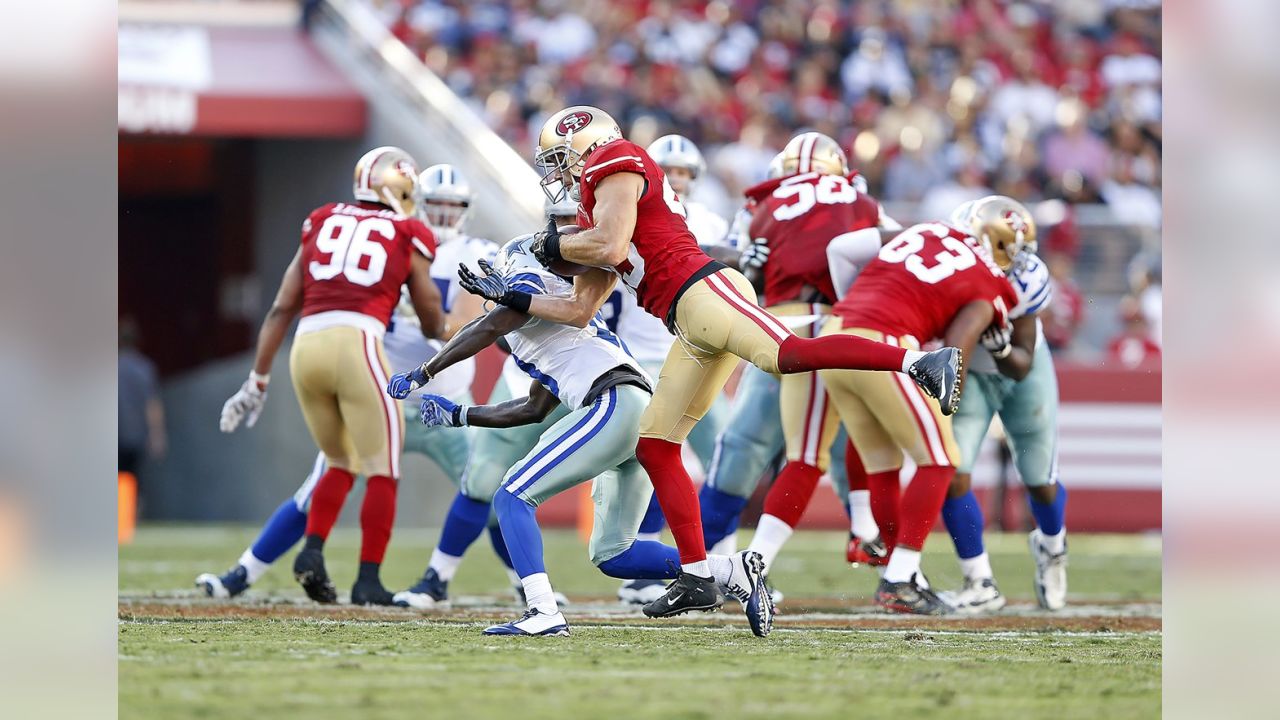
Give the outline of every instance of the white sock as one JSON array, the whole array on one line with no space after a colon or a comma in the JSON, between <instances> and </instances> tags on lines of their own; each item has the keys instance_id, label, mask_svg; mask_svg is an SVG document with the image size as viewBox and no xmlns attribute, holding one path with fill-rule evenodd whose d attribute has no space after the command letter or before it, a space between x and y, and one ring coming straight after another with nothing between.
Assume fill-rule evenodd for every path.
<instances>
[{"instance_id":1,"label":"white sock","mask_svg":"<svg viewBox=\"0 0 1280 720\"><path fill-rule=\"evenodd\" d=\"M239 565L245 567L247 572L247 583L252 584L258 580L266 571L271 565L263 561L254 556L251 549L246 549L238 561Z\"/></svg>"},{"instance_id":2,"label":"white sock","mask_svg":"<svg viewBox=\"0 0 1280 720\"><path fill-rule=\"evenodd\" d=\"M463 558L444 553L437 548L433 552L429 564L429 568L435 570L442 581L447 582L451 580Z\"/></svg>"},{"instance_id":3,"label":"white sock","mask_svg":"<svg viewBox=\"0 0 1280 720\"><path fill-rule=\"evenodd\" d=\"M660 541L661 537L661 532L657 532L655 533L637 533L636 538L637 541Z\"/></svg>"},{"instance_id":4,"label":"white sock","mask_svg":"<svg viewBox=\"0 0 1280 720\"><path fill-rule=\"evenodd\" d=\"M711 577L711 571L706 560L690 563L683 563L681 567L684 572L703 578Z\"/></svg>"},{"instance_id":5,"label":"white sock","mask_svg":"<svg viewBox=\"0 0 1280 720\"><path fill-rule=\"evenodd\" d=\"M771 566L776 556L793 532L793 528L777 517L769 514L765 514L760 517L756 531L747 550L758 552L762 555L766 569Z\"/></svg>"},{"instance_id":6,"label":"white sock","mask_svg":"<svg viewBox=\"0 0 1280 720\"><path fill-rule=\"evenodd\" d=\"M720 584L727 584L730 580L733 569L733 559L727 555L719 554L709 554L707 560L710 569L711 575L716 582Z\"/></svg>"},{"instance_id":7,"label":"white sock","mask_svg":"<svg viewBox=\"0 0 1280 720\"><path fill-rule=\"evenodd\" d=\"M971 580L979 580L993 578L993 574L989 559L988 553L984 552L977 556L967 559L961 558L960 561L962 572L965 578Z\"/></svg>"},{"instance_id":8,"label":"white sock","mask_svg":"<svg viewBox=\"0 0 1280 720\"><path fill-rule=\"evenodd\" d=\"M1041 545L1049 552L1055 555L1060 554L1066 550L1066 532L1064 527L1057 535L1046 535L1042 533L1041 538Z\"/></svg>"},{"instance_id":9,"label":"white sock","mask_svg":"<svg viewBox=\"0 0 1280 720\"><path fill-rule=\"evenodd\" d=\"M548 576L546 572L533 574L521 579L526 594L527 606L531 609L535 609L544 614L554 614L559 612L554 593Z\"/></svg>"},{"instance_id":10,"label":"white sock","mask_svg":"<svg viewBox=\"0 0 1280 720\"><path fill-rule=\"evenodd\" d=\"M737 535L736 531L725 537L708 550L709 553L725 555L731 555L737 553Z\"/></svg>"},{"instance_id":11,"label":"white sock","mask_svg":"<svg viewBox=\"0 0 1280 720\"><path fill-rule=\"evenodd\" d=\"M912 576L919 572L921 555L920 551L898 546L893 550L883 576L884 580L888 582L906 582L911 580Z\"/></svg>"},{"instance_id":12,"label":"white sock","mask_svg":"<svg viewBox=\"0 0 1280 720\"><path fill-rule=\"evenodd\" d=\"M851 531L859 538L865 541L874 540L880 533L878 526L871 511L869 490L853 490L848 493L851 519Z\"/></svg>"},{"instance_id":13,"label":"white sock","mask_svg":"<svg viewBox=\"0 0 1280 720\"><path fill-rule=\"evenodd\" d=\"M904 373L908 372L909 368L918 360L926 355L926 352L907 349L905 352L901 371Z\"/></svg>"}]
</instances>

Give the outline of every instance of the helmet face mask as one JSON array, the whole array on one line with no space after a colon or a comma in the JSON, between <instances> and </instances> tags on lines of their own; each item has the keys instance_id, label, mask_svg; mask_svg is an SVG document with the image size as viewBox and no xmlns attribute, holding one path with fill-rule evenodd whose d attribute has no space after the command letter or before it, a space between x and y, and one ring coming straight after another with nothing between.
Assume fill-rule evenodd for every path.
<instances>
[{"instance_id":1,"label":"helmet face mask","mask_svg":"<svg viewBox=\"0 0 1280 720\"><path fill-rule=\"evenodd\" d=\"M417 164L407 152L397 147L383 146L369 151L362 156L355 166L353 182L353 196L357 200L382 204L403 215L412 215L415 209L417 184Z\"/></svg>"},{"instance_id":2,"label":"helmet face mask","mask_svg":"<svg viewBox=\"0 0 1280 720\"><path fill-rule=\"evenodd\" d=\"M553 203L568 198L580 201L580 179L586 155L598 146L622 137L621 131L615 120L602 110L591 106L573 106L555 113L544 124L540 132L534 159L535 166L543 175L541 186L548 199Z\"/></svg>"}]
</instances>

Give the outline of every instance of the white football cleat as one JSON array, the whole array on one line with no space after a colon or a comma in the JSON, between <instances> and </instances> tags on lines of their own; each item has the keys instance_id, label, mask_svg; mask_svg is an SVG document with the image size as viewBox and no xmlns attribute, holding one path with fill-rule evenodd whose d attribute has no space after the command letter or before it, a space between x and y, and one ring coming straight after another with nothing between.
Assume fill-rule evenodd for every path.
<instances>
[{"instance_id":1,"label":"white football cleat","mask_svg":"<svg viewBox=\"0 0 1280 720\"><path fill-rule=\"evenodd\" d=\"M1063 553L1051 554L1042 544L1043 534L1038 528L1029 533L1028 543L1036 566L1034 585L1038 602L1041 608L1048 610L1059 610L1065 606L1067 590L1067 552L1064 545Z\"/></svg>"},{"instance_id":2,"label":"white football cleat","mask_svg":"<svg viewBox=\"0 0 1280 720\"><path fill-rule=\"evenodd\" d=\"M775 612L775 608L770 592L765 586L764 575L765 565L762 555L756 551L746 550L730 556L732 570L728 582L723 585L725 595L739 600L743 605L753 634L759 637L766 637L771 631Z\"/></svg>"},{"instance_id":3,"label":"white football cleat","mask_svg":"<svg viewBox=\"0 0 1280 720\"><path fill-rule=\"evenodd\" d=\"M447 598L443 600L436 600L432 595L425 593L414 592L408 590L396 592L393 596L393 602L398 603L404 603L408 607L419 610L446 609L450 607L451 603Z\"/></svg>"},{"instance_id":4,"label":"white football cleat","mask_svg":"<svg viewBox=\"0 0 1280 720\"><path fill-rule=\"evenodd\" d=\"M562 614L558 611L553 614L545 614L536 609L528 609L520 620L489 627L482 632L486 635L522 636L570 636L570 631L567 622Z\"/></svg>"},{"instance_id":5,"label":"white football cleat","mask_svg":"<svg viewBox=\"0 0 1280 720\"><path fill-rule=\"evenodd\" d=\"M660 598L665 594L667 581L652 579L641 579L637 580L627 580L623 582L617 593L619 600L624 603L636 605L646 605Z\"/></svg>"},{"instance_id":6,"label":"white football cleat","mask_svg":"<svg viewBox=\"0 0 1280 720\"><path fill-rule=\"evenodd\" d=\"M939 598L952 607L956 613L971 615L993 613L1003 608L1007 601L999 590L997 585L993 578L984 578L978 579L966 578L960 591L939 593Z\"/></svg>"}]
</instances>

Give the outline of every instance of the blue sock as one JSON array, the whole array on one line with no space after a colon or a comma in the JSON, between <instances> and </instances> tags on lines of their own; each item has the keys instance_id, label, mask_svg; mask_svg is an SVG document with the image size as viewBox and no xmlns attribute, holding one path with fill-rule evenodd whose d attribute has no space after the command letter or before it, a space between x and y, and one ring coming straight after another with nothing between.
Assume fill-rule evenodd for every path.
<instances>
[{"instance_id":1,"label":"blue sock","mask_svg":"<svg viewBox=\"0 0 1280 720\"><path fill-rule=\"evenodd\" d=\"M680 571L680 562L679 553L676 548L654 541L635 541L630 547L618 555L599 564L598 568L606 575L621 579L674 579Z\"/></svg>"},{"instance_id":2,"label":"blue sock","mask_svg":"<svg viewBox=\"0 0 1280 720\"><path fill-rule=\"evenodd\" d=\"M477 540L487 525L490 509L489 504L471 499L458 492L448 512L437 548L443 553L456 557L462 557L471 544Z\"/></svg>"},{"instance_id":3,"label":"blue sock","mask_svg":"<svg viewBox=\"0 0 1280 720\"><path fill-rule=\"evenodd\" d=\"M297 543L304 536L307 519L307 514L299 510L293 498L289 498L279 506L270 518L251 547L251 551L256 558L268 564L273 563Z\"/></svg>"},{"instance_id":4,"label":"blue sock","mask_svg":"<svg viewBox=\"0 0 1280 720\"><path fill-rule=\"evenodd\" d=\"M953 540L958 556L962 559L969 559L980 556L985 550L982 537L985 520L981 509L972 490L957 498L949 498L943 503L942 516L947 529Z\"/></svg>"},{"instance_id":5,"label":"blue sock","mask_svg":"<svg viewBox=\"0 0 1280 720\"><path fill-rule=\"evenodd\" d=\"M699 499L701 507L705 547L710 548L738 529L740 515L748 502L748 498L741 498L721 491L709 485L704 485L701 490Z\"/></svg>"},{"instance_id":6,"label":"blue sock","mask_svg":"<svg viewBox=\"0 0 1280 720\"><path fill-rule=\"evenodd\" d=\"M658 502L656 493L651 496L651 500L647 511L641 522L638 532L642 534L653 534L660 533L665 525L665 517Z\"/></svg>"},{"instance_id":7,"label":"blue sock","mask_svg":"<svg viewBox=\"0 0 1280 720\"><path fill-rule=\"evenodd\" d=\"M488 525L488 533L494 552L507 568L514 569L509 551L499 525Z\"/></svg>"},{"instance_id":8,"label":"blue sock","mask_svg":"<svg viewBox=\"0 0 1280 720\"><path fill-rule=\"evenodd\" d=\"M511 565L522 579L534 574L546 572L543 555L543 543L536 517L536 509L503 488L499 490L495 496L494 503L503 536L511 541L506 545L510 553Z\"/></svg>"},{"instance_id":9,"label":"blue sock","mask_svg":"<svg viewBox=\"0 0 1280 720\"><path fill-rule=\"evenodd\" d=\"M1047 504L1041 504L1028 496L1030 509L1041 532L1046 535L1056 535L1063 531L1065 520L1065 506L1067 498L1066 488L1059 482L1054 502Z\"/></svg>"}]
</instances>

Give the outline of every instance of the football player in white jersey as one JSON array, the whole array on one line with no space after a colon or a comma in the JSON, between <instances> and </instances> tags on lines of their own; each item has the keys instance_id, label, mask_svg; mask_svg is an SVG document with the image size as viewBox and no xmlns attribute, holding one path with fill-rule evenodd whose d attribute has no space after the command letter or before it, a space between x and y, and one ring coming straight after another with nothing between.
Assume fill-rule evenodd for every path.
<instances>
[{"instance_id":1,"label":"football player in white jersey","mask_svg":"<svg viewBox=\"0 0 1280 720\"><path fill-rule=\"evenodd\" d=\"M1052 299L1048 270L1036 254L1035 223L1025 207L1004 196L989 196L961 206L952 214L951 224L968 231L983 212L1017 212L1023 216L1023 231L1010 245L992 241L992 255L1009 277L1018 297L1018 304L1009 311L1010 327L1003 332L988 331L970 360L968 386L952 423L962 458L941 513L957 550L965 580L960 591L939 595L959 612L972 614L998 611L1006 603L995 582L982 537L985 517L970 487L972 468L994 415L999 414L1037 526L1028 539L1036 567L1034 586L1040 607L1056 611L1065 605L1067 548L1064 517L1067 494L1058 477L1056 420L1058 401L1056 374L1039 316Z\"/></svg>"},{"instance_id":2,"label":"football player in white jersey","mask_svg":"<svg viewBox=\"0 0 1280 720\"><path fill-rule=\"evenodd\" d=\"M525 235L506 244L499 255L497 271L463 279L465 287L501 304L457 335L439 354L414 370L391 377L387 392L400 399L457 360L470 357L504 335L518 366L533 379L528 397L494 405L472 407L429 394L422 402L422 422L432 426L508 428L542 421L558 405L569 412L544 432L537 445L507 471L493 502L526 593L528 609L521 619L485 629L488 635L569 635L569 627L556 602L545 566L535 509L542 501L604 473L594 482L595 524L589 548L591 561L610 577L674 578L680 569L677 549L651 541L637 541L636 534L653 489L634 454L639 432L639 418L650 401L652 381L596 310L617 279L610 270L589 270L594 277L574 283L549 271L536 260L530 248L535 236ZM708 561L723 592L743 602L754 634L764 637L771 629L773 606L762 587L759 555L746 551L735 556L712 556ZM540 319L527 313L536 301L540 315L556 319Z\"/></svg>"},{"instance_id":3,"label":"football player in white jersey","mask_svg":"<svg viewBox=\"0 0 1280 720\"><path fill-rule=\"evenodd\" d=\"M425 169L418 177L415 206L418 216L429 226L439 243L430 274L439 289L448 324L445 338L483 313L482 301L459 288L457 269L461 262L478 269L478 260L493 260L498 246L491 241L467 236L462 232L475 197L460 172L448 165L438 165ZM237 563L224 574L203 573L195 581L210 597L225 598L240 595L303 536L312 491L326 469L322 452L300 488L277 508L252 545L244 551ZM472 438L471 433L444 434L420 426L414 402L406 405L404 452L420 452L435 462L452 482L459 485L464 478ZM437 351L442 344L423 337L416 316L402 292L402 299L384 338L384 349L393 368L417 362ZM444 396L459 402L470 402L475 369L474 359L457 364L422 391ZM510 566L496 525L492 534L496 553Z\"/></svg>"}]
</instances>

